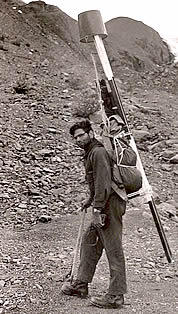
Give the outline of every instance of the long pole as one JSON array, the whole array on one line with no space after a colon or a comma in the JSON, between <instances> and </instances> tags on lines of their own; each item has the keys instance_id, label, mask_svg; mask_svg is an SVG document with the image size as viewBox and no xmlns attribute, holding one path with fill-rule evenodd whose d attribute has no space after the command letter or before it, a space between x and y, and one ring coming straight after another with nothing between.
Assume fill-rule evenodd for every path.
<instances>
[{"instance_id":1,"label":"long pole","mask_svg":"<svg viewBox=\"0 0 178 314\"><path fill-rule=\"evenodd\" d=\"M94 41L96 49L106 77L108 81L114 100L114 102L117 107L118 113L123 120L127 128L127 130L130 135L130 142L132 147L135 151L137 155L137 168L141 171L143 182L143 189L146 200L150 208L160 239L166 256L169 263L172 261L172 254L161 222L155 203L152 196L152 190L150 185L147 179L142 163L136 146L135 141L130 131L122 103L114 78L113 74L107 55L102 39L99 35L94 35Z\"/></svg>"}]
</instances>

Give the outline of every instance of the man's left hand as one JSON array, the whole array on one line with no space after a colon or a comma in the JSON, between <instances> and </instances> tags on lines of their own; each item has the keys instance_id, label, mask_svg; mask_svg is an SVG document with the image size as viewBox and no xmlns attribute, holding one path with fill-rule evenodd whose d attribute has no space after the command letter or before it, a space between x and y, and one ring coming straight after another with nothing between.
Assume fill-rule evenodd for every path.
<instances>
[{"instance_id":1,"label":"man's left hand","mask_svg":"<svg viewBox=\"0 0 178 314\"><path fill-rule=\"evenodd\" d=\"M93 212L92 217L91 225L95 228L100 228L104 227L105 223L105 221L106 215L104 214L102 214L98 212Z\"/></svg>"}]
</instances>

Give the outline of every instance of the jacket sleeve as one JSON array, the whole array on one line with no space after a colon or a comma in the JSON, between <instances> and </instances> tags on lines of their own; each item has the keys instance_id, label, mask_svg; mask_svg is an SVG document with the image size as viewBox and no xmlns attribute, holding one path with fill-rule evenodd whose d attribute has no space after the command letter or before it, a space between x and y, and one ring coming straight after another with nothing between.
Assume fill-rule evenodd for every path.
<instances>
[{"instance_id":1,"label":"jacket sleeve","mask_svg":"<svg viewBox=\"0 0 178 314\"><path fill-rule=\"evenodd\" d=\"M107 201L110 195L111 191L111 182L112 184L111 177L111 165L109 156L104 147L97 147L93 152L91 156L91 161L93 170L94 196L93 206L97 208L104 208Z\"/></svg>"}]
</instances>

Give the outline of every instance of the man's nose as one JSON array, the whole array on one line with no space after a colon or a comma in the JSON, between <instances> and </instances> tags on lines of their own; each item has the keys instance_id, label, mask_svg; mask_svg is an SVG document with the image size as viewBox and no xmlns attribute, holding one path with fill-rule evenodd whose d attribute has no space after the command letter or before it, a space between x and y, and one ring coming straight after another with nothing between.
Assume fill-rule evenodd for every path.
<instances>
[{"instance_id":1,"label":"man's nose","mask_svg":"<svg viewBox=\"0 0 178 314\"><path fill-rule=\"evenodd\" d=\"M78 145L81 141L81 138L82 137L78 136L75 138L75 141Z\"/></svg>"}]
</instances>

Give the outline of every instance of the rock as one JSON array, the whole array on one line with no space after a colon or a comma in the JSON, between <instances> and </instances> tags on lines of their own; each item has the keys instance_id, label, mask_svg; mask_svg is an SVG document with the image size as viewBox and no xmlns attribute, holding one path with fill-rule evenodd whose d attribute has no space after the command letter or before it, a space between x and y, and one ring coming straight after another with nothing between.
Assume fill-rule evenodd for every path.
<instances>
[{"instance_id":1,"label":"rock","mask_svg":"<svg viewBox=\"0 0 178 314\"><path fill-rule=\"evenodd\" d=\"M37 152L38 154L43 156L48 157L52 155L53 155L53 151L48 149L42 149Z\"/></svg>"},{"instance_id":2,"label":"rock","mask_svg":"<svg viewBox=\"0 0 178 314\"><path fill-rule=\"evenodd\" d=\"M173 169L173 172L175 176L178 176L178 169Z\"/></svg>"},{"instance_id":3,"label":"rock","mask_svg":"<svg viewBox=\"0 0 178 314\"><path fill-rule=\"evenodd\" d=\"M161 111L157 108L146 107L139 104L134 105L138 108L139 108L140 112L145 113L143 114L148 114L152 113L153 114L157 114L161 115Z\"/></svg>"},{"instance_id":4,"label":"rock","mask_svg":"<svg viewBox=\"0 0 178 314\"><path fill-rule=\"evenodd\" d=\"M173 143L172 146L173 149L177 152L178 152L178 143Z\"/></svg>"},{"instance_id":5,"label":"rock","mask_svg":"<svg viewBox=\"0 0 178 314\"><path fill-rule=\"evenodd\" d=\"M52 159L52 162L61 162L63 160L58 156L54 156L56 157L52 157L51 161Z\"/></svg>"},{"instance_id":6,"label":"rock","mask_svg":"<svg viewBox=\"0 0 178 314\"><path fill-rule=\"evenodd\" d=\"M144 218L148 219L152 219L152 216L150 212L146 211L144 211L143 214L142 214Z\"/></svg>"},{"instance_id":7,"label":"rock","mask_svg":"<svg viewBox=\"0 0 178 314\"><path fill-rule=\"evenodd\" d=\"M157 274L156 275L155 281L158 282L162 281L161 280L160 276Z\"/></svg>"},{"instance_id":8,"label":"rock","mask_svg":"<svg viewBox=\"0 0 178 314\"><path fill-rule=\"evenodd\" d=\"M30 297L30 302L33 304L37 304L38 302L38 300L34 298Z\"/></svg>"},{"instance_id":9,"label":"rock","mask_svg":"<svg viewBox=\"0 0 178 314\"><path fill-rule=\"evenodd\" d=\"M15 145L16 150L21 151L23 147L22 146L20 143L16 142Z\"/></svg>"},{"instance_id":10,"label":"rock","mask_svg":"<svg viewBox=\"0 0 178 314\"><path fill-rule=\"evenodd\" d=\"M167 217L168 218L176 217L176 207L174 205L167 203L162 203L158 205L157 208L160 213L161 214Z\"/></svg>"},{"instance_id":11,"label":"rock","mask_svg":"<svg viewBox=\"0 0 178 314\"><path fill-rule=\"evenodd\" d=\"M160 155L161 157L167 160L168 160L174 156L175 156L175 151L170 150L167 150L163 151Z\"/></svg>"},{"instance_id":12,"label":"rock","mask_svg":"<svg viewBox=\"0 0 178 314\"><path fill-rule=\"evenodd\" d=\"M52 220L51 216L47 215L42 215L38 218L39 222L46 223L51 221Z\"/></svg>"},{"instance_id":13,"label":"rock","mask_svg":"<svg viewBox=\"0 0 178 314\"><path fill-rule=\"evenodd\" d=\"M27 204L25 203L21 203L17 206L22 209L27 209Z\"/></svg>"},{"instance_id":14,"label":"rock","mask_svg":"<svg viewBox=\"0 0 178 314\"><path fill-rule=\"evenodd\" d=\"M152 193L155 204L157 205L161 203L161 201L159 193L158 193L153 190L153 192Z\"/></svg>"},{"instance_id":15,"label":"rock","mask_svg":"<svg viewBox=\"0 0 178 314\"><path fill-rule=\"evenodd\" d=\"M150 136L150 135L149 131L141 130L133 130L133 135L136 142L140 143L146 141Z\"/></svg>"},{"instance_id":16,"label":"rock","mask_svg":"<svg viewBox=\"0 0 178 314\"><path fill-rule=\"evenodd\" d=\"M54 173L54 171L52 169L45 167L44 166L43 171L49 173Z\"/></svg>"},{"instance_id":17,"label":"rock","mask_svg":"<svg viewBox=\"0 0 178 314\"><path fill-rule=\"evenodd\" d=\"M3 288L5 285L5 281L4 280L0 280L0 288Z\"/></svg>"},{"instance_id":18,"label":"rock","mask_svg":"<svg viewBox=\"0 0 178 314\"><path fill-rule=\"evenodd\" d=\"M178 154L177 154L170 159L170 163L174 164L178 164Z\"/></svg>"},{"instance_id":19,"label":"rock","mask_svg":"<svg viewBox=\"0 0 178 314\"><path fill-rule=\"evenodd\" d=\"M167 164L161 164L161 170L170 172L171 170L172 172L172 166Z\"/></svg>"},{"instance_id":20,"label":"rock","mask_svg":"<svg viewBox=\"0 0 178 314\"><path fill-rule=\"evenodd\" d=\"M24 208L16 208L16 210L17 214L22 215L24 215L26 211L26 209Z\"/></svg>"},{"instance_id":21,"label":"rock","mask_svg":"<svg viewBox=\"0 0 178 314\"><path fill-rule=\"evenodd\" d=\"M178 144L178 138L176 138L172 139L166 140L166 145L171 146L171 148L173 144Z\"/></svg>"},{"instance_id":22,"label":"rock","mask_svg":"<svg viewBox=\"0 0 178 314\"><path fill-rule=\"evenodd\" d=\"M59 131L57 129L51 127L47 130L51 133L57 134L56 133Z\"/></svg>"},{"instance_id":23,"label":"rock","mask_svg":"<svg viewBox=\"0 0 178 314\"><path fill-rule=\"evenodd\" d=\"M4 45L0 44L0 50L7 51L8 51L8 47L7 49Z\"/></svg>"},{"instance_id":24,"label":"rock","mask_svg":"<svg viewBox=\"0 0 178 314\"><path fill-rule=\"evenodd\" d=\"M46 59L42 61L41 64L42 67L47 67L49 65L49 61L50 60Z\"/></svg>"},{"instance_id":25,"label":"rock","mask_svg":"<svg viewBox=\"0 0 178 314\"><path fill-rule=\"evenodd\" d=\"M154 153L159 152L160 152L160 150L164 148L164 142L162 141L160 141L156 143L150 145L149 143L148 147L149 151L153 151Z\"/></svg>"}]
</instances>

